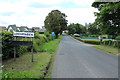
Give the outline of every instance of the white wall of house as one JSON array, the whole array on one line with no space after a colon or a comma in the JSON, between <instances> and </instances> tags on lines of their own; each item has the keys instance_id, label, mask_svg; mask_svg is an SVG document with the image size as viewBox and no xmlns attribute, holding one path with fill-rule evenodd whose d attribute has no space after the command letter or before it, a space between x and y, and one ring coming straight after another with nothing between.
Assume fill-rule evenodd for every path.
<instances>
[{"instance_id":1,"label":"white wall of house","mask_svg":"<svg viewBox=\"0 0 120 80\"><path fill-rule=\"evenodd\" d=\"M13 32L15 32L10 26L8 29L9 33L12 29Z\"/></svg>"}]
</instances>

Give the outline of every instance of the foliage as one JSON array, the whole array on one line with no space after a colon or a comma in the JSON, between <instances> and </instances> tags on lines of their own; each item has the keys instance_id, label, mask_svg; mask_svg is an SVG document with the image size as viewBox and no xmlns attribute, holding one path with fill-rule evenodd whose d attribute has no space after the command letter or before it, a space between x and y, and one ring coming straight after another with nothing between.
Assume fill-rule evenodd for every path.
<instances>
[{"instance_id":1,"label":"foliage","mask_svg":"<svg viewBox=\"0 0 120 80\"><path fill-rule=\"evenodd\" d=\"M89 23L88 28L89 29L87 29L89 34L93 35L94 34L99 34L100 30L96 23Z\"/></svg>"},{"instance_id":2,"label":"foliage","mask_svg":"<svg viewBox=\"0 0 120 80\"><path fill-rule=\"evenodd\" d=\"M102 44L105 45L111 46L114 47L120 47L120 43L119 45L120 41L116 40L112 41L113 40L108 40L106 41L102 41Z\"/></svg>"},{"instance_id":3,"label":"foliage","mask_svg":"<svg viewBox=\"0 0 120 80\"><path fill-rule=\"evenodd\" d=\"M45 51L50 52L55 52L59 43L61 38L63 37L61 35L59 38L49 42L45 43L39 47L39 50L42 51L47 52Z\"/></svg>"},{"instance_id":4,"label":"foliage","mask_svg":"<svg viewBox=\"0 0 120 80\"><path fill-rule=\"evenodd\" d=\"M109 3L100 3L94 2L92 5L93 7L98 8L99 12L95 12L95 16L97 16L96 21L97 24L100 28L102 33L105 34L113 35L115 39L115 36L118 36L120 33L120 14L119 16L120 12L120 3L119 2Z\"/></svg>"},{"instance_id":5,"label":"foliage","mask_svg":"<svg viewBox=\"0 0 120 80\"><path fill-rule=\"evenodd\" d=\"M58 36L59 35L57 34L62 33L62 31L66 29L67 25L67 21L66 18L67 16L63 13L62 13L58 10L52 10L48 15L45 20L44 22L45 26L46 29L50 32L55 32L57 38Z\"/></svg>"},{"instance_id":6,"label":"foliage","mask_svg":"<svg viewBox=\"0 0 120 80\"><path fill-rule=\"evenodd\" d=\"M9 58L13 58L14 52L14 46L12 44L13 39L13 35L12 32L4 31L2 31L1 36L2 34L1 38L2 36L2 59L4 60ZM15 49L17 49L17 53L16 56L18 57L22 54L28 51L27 50L28 47L24 46L19 46Z\"/></svg>"},{"instance_id":7,"label":"foliage","mask_svg":"<svg viewBox=\"0 0 120 80\"><path fill-rule=\"evenodd\" d=\"M120 40L120 36L117 36L116 39L119 40Z\"/></svg>"},{"instance_id":8,"label":"foliage","mask_svg":"<svg viewBox=\"0 0 120 80\"><path fill-rule=\"evenodd\" d=\"M100 43L100 41L98 40L92 40L82 39L77 37L73 37L76 39L85 43L94 44L99 45Z\"/></svg>"},{"instance_id":9,"label":"foliage","mask_svg":"<svg viewBox=\"0 0 120 80\"><path fill-rule=\"evenodd\" d=\"M81 34L85 34L86 32L86 28L82 25L78 23L77 24L71 23L73 24L68 25L68 29L69 33L67 34L76 34L74 33Z\"/></svg>"},{"instance_id":10,"label":"foliage","mask_svg":"<svg viewBox=\"0 0 120 80\"><path fill-rule=\"evenodd\" d=\"M50 42L52 40L52 36L49 31L46 30L44 33L44 34Z\"/></svg>"},{"instance_id":11,"label":"foliage","mask_svg":"<svg viewBox=\"0 0 120 80\"><path fill-rule=\"evenodd\" d=\"M13 58L14 54L14 46L12 45L13 37L12 32L4 31L3 30L1 34L2 36L1 35L2 41L2 59L4 60L9 58ZM50 41L52 39L50 37L52 36L48 37L47 37L43 34L38 34L40 33L36 31L35 34L35 36L33 42L33 48L36 53L39 49L39 45L40 46L46 42ZM16 48L17 49L17 53L16 56L19 57L23 54L23 53L28 52L31 50L31 46L27 47L29 46L21 46L21 45Z\"/></svg>"},{"instance_id":12,"label":"foliage","mask_svg":"<svg viewBox=\"0 0 120 80\"><path fill-rule=\"evenodd\" d=\"M120 41L118 40L102 40L102 42L99 40L94 40L82 39L77 37L73 37L76 39L85 43L93 44L100 45L100 44L103 45L114 47L118 47L117 48L119 47L120 49Z\"/></svg>"},{"instance_id":13,"label":"foliage","mask_svg":"<svg viewBox=\"0 0 120 80\"><path fill-rule=\"evenodd\" d=\"M48 40L46 36L44 35L40 35L39 32L35 32L35 34L33 44L33 48L36 53L39 49L39 46L45 43L46 42L48 42Z\"/></svg>"},{"instance_id":14,"label":"foliage","mask_svg":"<svg viewBox=\"0 0 120 80\"><path fill-rule=\"evenodd\" d=\"M1 36L2 34L1 38L2 36L2 59L6 59L10 57L13 57L13 47L11 43L12 43L13 37L11 32L3 31L2 30Z\"/></svg>"}]
</instances>

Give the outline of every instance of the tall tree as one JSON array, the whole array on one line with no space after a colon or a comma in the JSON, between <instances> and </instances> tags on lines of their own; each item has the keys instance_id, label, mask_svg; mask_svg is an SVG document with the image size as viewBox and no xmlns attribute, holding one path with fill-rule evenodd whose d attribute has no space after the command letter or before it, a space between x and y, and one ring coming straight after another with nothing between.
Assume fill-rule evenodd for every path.
<instances>
[{"instance_id":1,"label":"tall tree","mask_svg":"<svg viewBox=\"0 0 120 80\"><path fill-rule=\"evenodd\" d=\"M62 13L58 10L52 10L48 15L47 17L46 15L46 18L44 22L45 27L48 31L53 32L55 32L56 36L57 39L59 33L62 33L63 30L67 29L67 22L66 18L67 16L63 13Z\"/></svg>"},{"instance_id":2,"label":"tall tree","mask_svg":"<svg viewBox=\"0 0 120 80\"><path fill-rule=\"evenodd\" d=\"M71 23L73 24L68 25L69 34L76 34L74 33L81 34L85 34L86 33L86 29L85 26L82 25L78 23L77 24Z\"/></svg>"},{"instance_id":3,"label":"tall tree","mask_svg":"<svg viewBox=\"0 0 120 80\"><path fill-rule=\"evenodd\" d=\"M93 7L98 8L99 12L95 13L95 16L97 16L96 21L96 23L100 26L101 30L103 33L115 36L120 35L120 2L112 2L106 3L94 2L92 5Z\"/></svg>"}]
</instances>

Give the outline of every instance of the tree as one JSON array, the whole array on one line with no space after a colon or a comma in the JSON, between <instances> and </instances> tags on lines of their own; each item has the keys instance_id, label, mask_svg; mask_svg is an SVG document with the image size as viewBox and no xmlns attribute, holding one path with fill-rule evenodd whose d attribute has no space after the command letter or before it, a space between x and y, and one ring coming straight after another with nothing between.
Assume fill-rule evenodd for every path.
<instances>
[{"instance_id":1,"label":"tree","mask_svg":"<svg viewBox=\"0 0 120 80\"><path fill-rule=\"evenodd\" d=\"M88 28L88 33L92 35L97 34L99 34L100 31L99 26L98 28L96 23L89 23Z\"/></svg>"},{"instance_id":2,"label":"tree","mask_svg":"<svg viewBox=\"0 0 120 80\"><path fill-rule=\"evenodd\" d=\"M73 23L68 26L69 34L76 34L74 33L81 34L85 34L86 32L86 28L82 25L78 23L76 24Z\"/></svg>"},{"instance_id":3,"label":"tree","mask_svg":"<svg viewBox=\"0 0 120 80\"><path fill-rule=\"evenodd\" d=\"M93 7L98 8L99 12L95 13L95 16L97 16L96 21L96 22L99 26L102 32L102 33L110 35L113 35L114 37L120 35L120 3L118 2L112 2L106 3L102 3L98 2L100 3L94 2L92 5Z\"/></svg>"},{"instance_id":4,"label":"tree","mask_svg":"<svg viewBox=\"0 0 120 80\"><path fill-rule=\"evenodd\" d=\"M67 16L63 13L62 13L58 10L52 10L48 15L47 17L46 15L46 18L44 22L45 28L50 32L55 32L56 36L57 39L59 33L63 33L61 32L67 28L67 22L66 18Z\"/></svg>"}]
</instances>

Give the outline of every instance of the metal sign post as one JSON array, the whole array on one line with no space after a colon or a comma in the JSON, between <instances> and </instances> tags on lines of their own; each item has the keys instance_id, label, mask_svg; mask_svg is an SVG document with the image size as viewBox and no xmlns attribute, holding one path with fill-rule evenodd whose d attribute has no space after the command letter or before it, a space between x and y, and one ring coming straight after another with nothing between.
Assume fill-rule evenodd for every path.
<instances>
[{"instance_id":1,"label":"metal sign post","mask_svg":"<svg viewBox=\"0 0 120 80\"><path fill-rule=\"evenodd\" d=\"M33 43L32 43L31 49L31 53L32 59L31 57L31 62L34 62L33 57ZM33 42L33 38L31 38L31 41Z\"/></svg>"},{"instance_id":2,"label":"metal sign post","mask_svg":"<svg viewBox=\"0 0 120 80\"><path fill-rule=\"evenodd\" d=\"M14 62L16 59L16 46L14 46ZM14 37L14 40L16 40L16 37Z\"/></svg>"},{"instance_id":3,"label":"metal sign post","mask_svg":"<svg viewBox=\"0 0 120 80\"><path fill-rule=\"evenodd\" d=\"M15 40L11 43L14 45L14 62L16 59L16 52L17 54L16 50L17 52L16 47L19 45L27 45L25 46L31 45L31 52L32 56L31 61L33 62L34 61L33 58L33 41L34 33L32 32L15 32L13 33L14 39ZM29 40L25 41L21 40L23 41L17 40L18 37L23 39L24 38L28 37L31 38L31 41L27 41Z\"/></svg>"}]
</instances>

